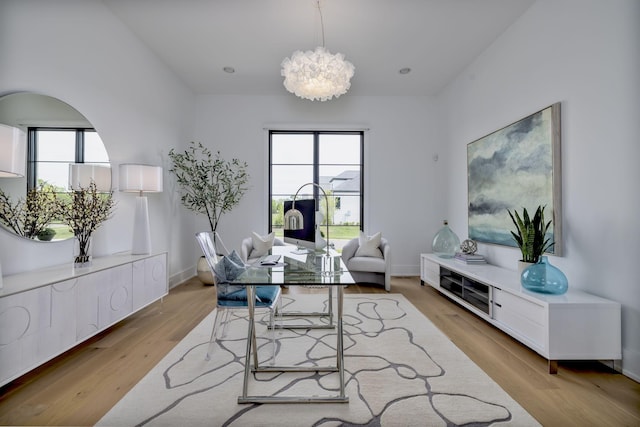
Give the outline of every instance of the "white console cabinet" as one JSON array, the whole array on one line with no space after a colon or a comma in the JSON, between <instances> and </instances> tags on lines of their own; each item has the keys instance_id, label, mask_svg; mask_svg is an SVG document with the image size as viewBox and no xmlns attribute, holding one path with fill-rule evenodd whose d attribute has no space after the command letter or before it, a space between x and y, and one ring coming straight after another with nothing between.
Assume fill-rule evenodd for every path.
<instances>
[{"instance_id":1,"label":"white console cabinet","mask_svg":"<svg viewBox=\"0 0 640 427\"><path fill-rule=\"evenodd\" d=\"M430 285L487 321L537 352L549 361L549 373L557 373L557 360L621 360L621 307L619 303L572 289L562 295L550 295L531 292L521 287L518 272L489 265L469 265L450 259L440 258L432 254L421 254L421 281Z\"/></svg>"},{"instance_id":2,"label":"white console cabinet","mask_svg":"<svg viewBox=\"0 0 640 427\"><path fill-rule=\"evenodd\" d=\"M167 253L147 255L118 254L94 259L90 267L75 269L71 264L28 272L4 277L4 286L0 291L0 386L5 384L40 365L166 295L168 291Z\"/></svg>"}]
</instances>

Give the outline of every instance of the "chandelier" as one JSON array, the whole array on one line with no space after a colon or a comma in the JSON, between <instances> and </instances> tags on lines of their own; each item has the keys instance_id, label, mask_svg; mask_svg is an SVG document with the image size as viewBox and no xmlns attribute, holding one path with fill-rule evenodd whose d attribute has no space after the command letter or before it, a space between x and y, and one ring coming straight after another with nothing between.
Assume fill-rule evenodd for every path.
<instances>
[{"instance_id":1,"label":"chandelier","mask_svg":"<svg viewBox=\"0 0 640 427\"><path fill-rule=\"evenodd\" d=\"M352 63L346 61L342 53L332 54L324 47L324 28L321 8L318 0L317 5L320 17L322 33L322 46L317 47L314 51L294 51L290 58L285 58L281 64L281 75L285 78L283 84L288 91L304 99L325 101L345 94L350 87L350 80L353 76L355 68Z\"/></svg>"}]
</instances>

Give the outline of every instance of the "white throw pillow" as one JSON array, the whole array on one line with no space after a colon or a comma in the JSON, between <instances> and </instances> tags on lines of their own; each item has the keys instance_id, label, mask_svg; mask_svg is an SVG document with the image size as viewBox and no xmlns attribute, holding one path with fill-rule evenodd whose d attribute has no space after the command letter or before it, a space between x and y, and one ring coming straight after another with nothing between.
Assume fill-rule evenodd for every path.
<instances>
[{"instance_id":1,"label":"white throw pillow","mask_svg":"<svg viewBox=\"0 0 640 427\"><path fill-rule=\"evenodd\" d=\"M272 247L274 242L275 236L275 232L272 232L265 236L261 236L253 231L252 234L252 239L253 249L249 257L253 258L263 256L268 254Z\"/></svg>"},{"instance_id":2,"label":"white throw pillow","mask_svg":"<svg viewBox=\"0 0 640 427\"><path fill-rule=\"evenodd\" d=\"M383 258L383 254L379 248L381 241L381 232L376 233L372 236L367 236L361 232L359 238L359 246L355 254L356 257L372 257Z\"/></svg>"}]
</instances>

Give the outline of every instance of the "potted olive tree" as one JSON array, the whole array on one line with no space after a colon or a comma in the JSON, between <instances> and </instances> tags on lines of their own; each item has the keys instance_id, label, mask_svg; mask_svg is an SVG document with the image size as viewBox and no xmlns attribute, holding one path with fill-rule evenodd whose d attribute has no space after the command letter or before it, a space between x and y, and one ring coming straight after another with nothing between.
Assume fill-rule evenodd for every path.
<instances>
[{"instance_id":1,"label":"potted olive tree","mask_svg":"<svg viewBox=\"0 0 640 427\"><path fill-rule=\"evenodd\" d=\"M525 207L521 216L515 209L513 212L507 210L516 228L516 232L510 231L513 237L521 251L522 258L519 262L520 270L524 269L528 264L537 263L539 259L546 251L552 247L554 243L546 236L552 221L545 222L544 211L545 207L539 205L532 219Z\"/></svg>"},{"instance_id":2,"label":"potted olive tree","mask_svg":"<svg viewBox=\"0 0 640 427\"><path fill-rule=\"evenodd\" d=\"M232 210L239 202L248 189L247 185L249 178L247 170L248 164L235 158L231 160L225 160L219 150L214 154L201 143L191 142L188 148L183 152L176 152L173 148L169 151L168 155L172 162L170 170L175 176L181 191L181 202L188 209L200 214L206 215L212 232L216 232L222 215ZM198 275L204 283L212 284L213 280L210 274ZM202 268L202 272L208 272L208 268ZM201 272L200 262L198 271Z\"/></svg>"}]
</instances>

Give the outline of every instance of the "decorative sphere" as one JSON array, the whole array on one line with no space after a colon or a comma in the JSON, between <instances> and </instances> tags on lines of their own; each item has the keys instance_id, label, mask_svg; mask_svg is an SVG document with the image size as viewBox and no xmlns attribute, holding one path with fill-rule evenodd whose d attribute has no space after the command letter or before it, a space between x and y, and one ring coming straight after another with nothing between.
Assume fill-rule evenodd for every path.
<instances>
[{"instance_id":1,"label":"decorative sphere","mask_svg":"<svg viewBox=\"0 0 640 427\"><path fill-rule=\"evenodd\" d=\"M461 251L466 254L474 254L477 250L477 244L475 241L470 239L465 239L460 246Z\"/></svg>"}]
</instances>

